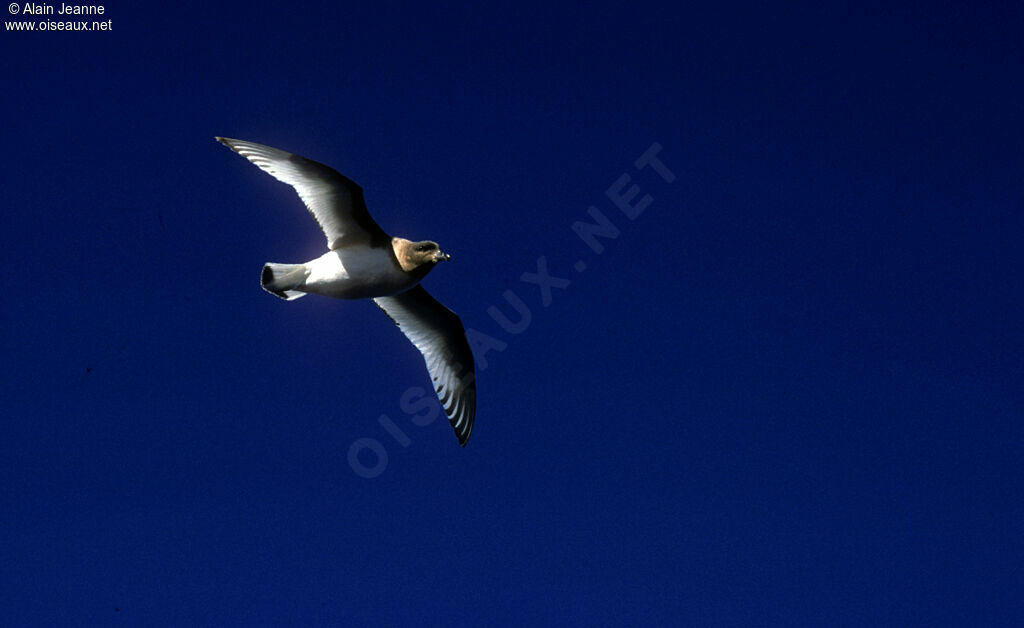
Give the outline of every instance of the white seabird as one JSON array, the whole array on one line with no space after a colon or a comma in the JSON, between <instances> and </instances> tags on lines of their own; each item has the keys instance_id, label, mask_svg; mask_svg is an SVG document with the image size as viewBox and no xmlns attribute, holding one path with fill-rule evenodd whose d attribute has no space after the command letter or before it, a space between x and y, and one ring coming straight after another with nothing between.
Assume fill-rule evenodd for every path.
<instances>
[{"instance_id":1,"label":"white seabird","mask_svg":"<svg viewBox=\"0 0 1024 628\"><path fill-rule=\"evenodd\" d=\"M261 284L266 291L286 300L294 300L308 293L343 299L372 299L392 320L422 354L437 394L461 445L465 446L474 425L476 398L474 359L460 319L431 296L419 283L440 262L451 258L433 241L415 242L387 235L370 216L360 186L334 170L320 163L274 148L247 141L216 137L221 142L278 180L292 185L325 234L329 251L323 255L303 264L266 263L262 269Z\"/></svg>"}]
</instances>

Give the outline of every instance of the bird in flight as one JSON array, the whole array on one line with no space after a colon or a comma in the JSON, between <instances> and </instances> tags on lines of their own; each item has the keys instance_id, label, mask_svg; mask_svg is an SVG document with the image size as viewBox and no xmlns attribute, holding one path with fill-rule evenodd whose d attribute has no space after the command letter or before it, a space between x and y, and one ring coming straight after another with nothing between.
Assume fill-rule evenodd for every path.
<instances>
[{"instance_id":1,"label":"bird in flight","mask_svg":"<svg viewBox=\"0 0 1024 628\"><path fill-rule=\"evenodd\" d=\"M435 242L427 240L417 242L387 235L369 214L361 187L328 166L282 150L247 141L217 137L219 141L276 179L293 187L326 236L328 253L302 264L266 263L262 269L261 285L268 292L289 301L311 293L341 299L372 299L393 321L423 356L436 393L461 445L465 447L473 427L476 402L475 370L473 356L459 317L428 294L419 282L440 262L451 259Z\"/></svg>"}]
</instances>

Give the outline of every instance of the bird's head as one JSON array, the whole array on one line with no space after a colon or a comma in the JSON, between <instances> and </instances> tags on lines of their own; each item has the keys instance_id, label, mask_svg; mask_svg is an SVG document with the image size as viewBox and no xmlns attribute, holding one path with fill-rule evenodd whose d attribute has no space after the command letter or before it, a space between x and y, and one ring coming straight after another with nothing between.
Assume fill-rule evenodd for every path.
<instances>
[{"instance_id":1,"label":"bird's head","mask_svg":"<svg viewBox=\"0 0 1024 628\"><path fill-rule=\"evenodd\" d=\"M414 243L413 248L416 257L423 263L436 263L442 261L446 261L450 259L450 255L442 251L437 243L432 241L423 241Z\"/></svg>"},{"instance_id":2,"label":"bird's head","mask_svg":"<svg viewBox=\"0 0 1024 628\"><path fill-rule=\"evenodd\" d=\"M414 273L422 277L434 267L438 262L447 260L451 257L442 251L436 242L426 241L412 242L402 238L393 238L393 245L395 254L403 270L408 273Z\"/></svg>"}]
</instances>

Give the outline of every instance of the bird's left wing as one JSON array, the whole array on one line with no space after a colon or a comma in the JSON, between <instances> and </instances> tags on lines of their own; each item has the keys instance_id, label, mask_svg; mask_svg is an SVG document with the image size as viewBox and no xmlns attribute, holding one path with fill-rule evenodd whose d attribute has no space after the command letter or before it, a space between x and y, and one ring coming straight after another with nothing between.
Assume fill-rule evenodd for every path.
<instances>
[{"instance_id":1,"label":"bird's left wing","mask_svg":"<svg viewBox=\"0 0 1024 628\"><path fill-rule=\"evenodd\" d=\"M390 244L390 239L369 214L361 187L350 179L325 165L279 149L251 142L229 138L217 137L218 141L229 147L278 180L292 186L296 191L324 233L330 250L334 250L346 244L368 244L380 246Z\"/></svg>"},{"instance_id":2,"label":"bird's left wing","mask_svg":"<svg viewBox=\"0 0 1024 628\"><path fill-rule=\"evenodd\" d=\"M411 289L395 296L374 298L374 302L397 324L400 329L422 354L440 401L461 445L465 446L473 427L475 414L476 400L475 370L473 357L462 323L458 317L430 295L422 286L418 285Z\"/></svg>"}]
</instances>

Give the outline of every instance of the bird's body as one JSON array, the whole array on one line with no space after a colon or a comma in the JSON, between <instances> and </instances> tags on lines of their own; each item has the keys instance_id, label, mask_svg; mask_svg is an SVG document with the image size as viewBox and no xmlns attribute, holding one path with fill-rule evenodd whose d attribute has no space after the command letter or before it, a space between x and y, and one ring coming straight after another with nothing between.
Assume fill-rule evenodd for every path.
<instances>
[{"instance_id":1,"label":"bird's body","mask_svg":"<svg viewBox=\"0 0 1024 628\"><path fill-rule=\"evenodd\" d=\"M290 291L302 294L314 294L341 299L363 299L394 295L405 291L416 285L431 268L425 265L408 271L404 270L398 261L393 249L367 246L360 244L328 252L301 265L304 278L301 283L289 286ZM263 282L265 289L276 294L272 288L273 277ZM297 265L269 263L264 268L292 267ZM397 244L409 243L405 240Z\"/></svg>"},{"instance_id":2,"label":"bird's body","mask_svg":"<svg viewBox=\"0 0 1024 628\"><path fill-rule=\"evenodd\" d=\"M388 296L405 291L417 283L419 279L409 275L394 263L393 255L384 249L367 247L359 245L342 251L330 251L306 264L310 272L304 284L305 292L340 299L358 299Z\"/></svg>"},{"instance_id":3,"label":"bird's body","mask_svg":"<svg viewBox=\"0 0 1024 628\"><path fill-rule=\"evenodd\" d=\"M283 299L294 300L306 294L314 294L341 299L372 299L398 326L423 355L439 398L461 444L465 445L472 429L475 415L475 375L472 354L462 325L457 316L430 296L418 283L440 262L450 258L432 241L413 242L404 238L388 236L370 217L359 186L327 166L281 150L250 142L225 138L216 139L279 180L293 186L327 237L329 250L319 257L301 264L266 263L261 274L261 284L265 290Z\"/></svg>"}]
</instances>

